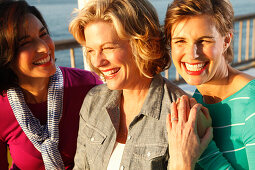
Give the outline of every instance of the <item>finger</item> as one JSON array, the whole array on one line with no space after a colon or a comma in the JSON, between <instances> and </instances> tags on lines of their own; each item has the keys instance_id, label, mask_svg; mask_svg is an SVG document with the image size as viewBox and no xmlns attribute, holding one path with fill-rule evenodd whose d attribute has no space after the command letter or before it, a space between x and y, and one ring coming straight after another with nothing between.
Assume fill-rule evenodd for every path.
<instances>
[{"instance_id":1,"label":"finger","mask_svg":"<svg viewBox=\"0 0 255 170\"><path fill-rule=\"evenodd\" d=\"M180 98L178 98L176 102L177 108L180 102Z\"/></svg>"},{"instance_id":2,"label":"finger","mask_svg":"<svg viewBox=\"0 0 255 170\"><path fill-rule=\"evenodd\" d=\"M213 129L214 128L211 127L207 128L205 135L202 137L201 141L201 145L202 147L200 148L203 148L202 153L208 146L208 145L212 139L213 137Z\"/></svg>"},{"instance_id":3,"label":"finger","mask_svg":"<svg viewBox=\"0 0 255 170\"><path fill-rule=\"evenodd\" d=\"M177 99L177 103L179 103L181 98L181 97Z\"/></svg>"},{"instance_id":4,"label":"finger","mask_svg":"<svg viewBox=\"0 0 255 170\"><path fill-rule=\"evenodd\" d=\"M178 116L179 122L181 122L186 123L187 119L186 115L187 113L187 102L185 97L183 95L180 99L180 102L178 106Z\"/></svg>"},{"instance_id":5,"label":"finger","mask_svg":"<svg viewBox=\"0 0 255 170\"><path fill-rule=\"evenodd\" d=\"M191 108L197 103L195 99L194 98L190 98L189 100L190 108ZM188 114L187 119L189 117L190 113L189 111Z\"/></svg>"},{"instance_id":6,"label":"finger","mask_svg":"<svg viewBox=\"0 0 255 170\"><path fill-rule=\"evenodd\" d=\"M168 134L169 134L172 128L171 118L171 114L168 114L166 118L166 125Z\"/></svg>"},{"instance_id":7,"label":"finger","mask_svg":"<svg viewBox=\"0 0 255 170\"><path fill-rule=\"evenodd\" d=\"M183 96L183 97L185 100L187 105L186 106L186 111L185 120L186 122L189 116L190 110L191 107L190 106L190 101L188 96L186 95Z\"/></svg>"},{"instance_id":8,"label":"finger","mask_svg":"<svg viewBox=\"0 0 255 170\"><path fill-rule=\"evenodd\" d=\"M198 102L193 98L188 99L190 100L190 108L191 108Z\"/></svg>"},{"instance_id":9,"label":"finger","mask_svg":"<svg viewBox=\"0 0 255 170\"><path fill-rule=\"evenodd\" d=\"M188 121L189 122L191 123L194 128L195 126L196 133L197 131L197 122L199 110L201 109L202 105L198 103L196 104L191 108L190 115Z\"/></svg>"},{"instance_id":10,"label":"finger","mask_svg":"<svg viewBox=\"0 0 255 170\"><path fill-rule=\"evenodd\" d=\"M178 122L178 115L177 104L174 102L172 102L171 107L171 120L170 120L172 124L172 126L177 124Z\"/></svg>"},{"instance_id":11,"label":"finger","mask_svg":"<svg viewBox=\"0 0 255 170\"><path fill-rule=\"evenodd\" d=\"M208 120L211 120L211 117L209 111L206 107L202 107L201 109L203 113Z\"/></svg>"}]
</instances>

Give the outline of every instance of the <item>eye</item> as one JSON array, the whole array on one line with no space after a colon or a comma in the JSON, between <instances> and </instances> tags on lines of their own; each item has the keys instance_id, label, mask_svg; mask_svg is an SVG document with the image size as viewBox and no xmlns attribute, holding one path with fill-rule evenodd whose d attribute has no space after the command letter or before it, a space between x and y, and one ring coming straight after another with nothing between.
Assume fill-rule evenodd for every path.
<instances>
[{"instance_id":1,"label":"eye","mask_svg":"<svg viewBox=\"0 0 255 170\"><path fill-rule=\"evenodd\" d=\"M103 48L104 52L106 50L112 50L116 48L113 46L108 46Z\"/></svg>"},{"instance_id":2,"label":"eye","mask_svg":"<svg viewBox=\"0 0 255 170\"><path fill-rule=\"evenodd\" d=\"M90 53L94 50L86 48L86 52L89 53Z\"/></svg>"},{"instance_id":3,"label":"eye","mask_svg":"<svg viewBox=\"0 0 255 170\"><path fill-rule=\"evenodd\" d=\"M185 40L181 39L177 40L172 41L173 46L174 45L176 45L180 46L185 44L187 42Z\"/></svg>"},{"instance_id":4,"label":"eye","mask_svg":"<svg viewBox=\"0 0 255 170\"><path fill-rule=\"evenodd\" d=\"M184 43L186 41L182 40L180 40L175 43Z\"/></svg>"},{"instance_id":5,"label":"eye","mask_svg":"<svg viewBox=\"0 0 255 170\"><path fill-rule=\"evenodd\" d=\"M39 36L42 37L44 36L47 35L46 31L45 33L43 33Z\"/></svg>"},{"instance_id":6,"label":"eye","mask_svg":"<svg viewBox=\"0 0 255 170\"><path fill-rule=\"evenodd\" d=\"M19 42L19 47L22 47L27 45L31 43L32 41L33 40L25 39L27 40L23 40Z\"/></svg>"},{"instance_id":7,"label":"eye","mask_svg":"<svg viewBox=\"0 0 255 170\"><path fill-rule=\"evenodd\" d=\"M45 31L47 30L43 31L40 35L41 38L49 35L47 31Z\"/></svg>"},{"instance_id":8,"label":"eye","mask_svg":"<svg viewBox=\"0 0 255 170\"><path fill-rule=\"evenodd\" d=\"M205 44L212 43L212 41L210 40L204 39L202 39L197 42L200 44Z\"/></svg>"},{"instance_id":9,"label":"eye","mask_svg":"<svg viewBox=\"0 0 255 170\"><path fill-rule=\"evenodd\" d=\"M86 51L88 55L92 55L92 57L95 53L96 52L92 49L88 48L86 48Z\"/></svg>"}]
</instances>

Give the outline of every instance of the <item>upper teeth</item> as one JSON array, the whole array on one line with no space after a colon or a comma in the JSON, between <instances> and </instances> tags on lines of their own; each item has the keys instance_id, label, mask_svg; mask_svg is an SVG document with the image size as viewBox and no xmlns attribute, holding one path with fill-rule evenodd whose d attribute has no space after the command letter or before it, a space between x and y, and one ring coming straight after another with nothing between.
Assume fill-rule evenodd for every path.
<instances>
[{"instance_id":1,"label":"upper teeth","mask_svg":"<svg viewBox=\"0 0 255 170\"><path fill-rule=\"evenodd\" d=\"M115 73L119 70L119 68L115 68L109 71L105 72L102 73L106 76L109 76Z\"/></svg>"},{"instance_id":2,"label":"upper teeth","mask_svg":"<svg viewBox=\"0 0 255 170\"><path fill-rule=\"evenodd\" d=\"M50 61L50 56L48 55L47 57L39 60L35 62L34 63L34 64L39 65L44 64Z\"/></svg>"},{"instance_id":3,"label":"upper teeth","mask_svg":"<svg viewBox=\"0 0 255 170\"><path fill-rule=\"evenodd\" d=\"M205 65L205 63L197 64L191 64L185 63L185 65L187 69L187 70L192 71L198 71L202 70Z\"/></svg>"}]
</instances>

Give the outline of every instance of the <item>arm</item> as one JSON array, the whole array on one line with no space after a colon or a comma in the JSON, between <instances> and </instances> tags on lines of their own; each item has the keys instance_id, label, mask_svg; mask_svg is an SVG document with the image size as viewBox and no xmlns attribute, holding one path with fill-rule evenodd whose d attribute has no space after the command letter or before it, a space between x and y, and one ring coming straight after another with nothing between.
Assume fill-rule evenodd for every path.
<instances>
[{"instance_id":1,"label":"arm","mask_svg":"<svg viewBox=\"0 0 255 170\"><path fill-rule=\"evenodd\" d=\"M255 102L254 101L251 105L250 104L248 109L247 107L247 112L245 121L245 125L244 136L243 135L244 141L242 142L244 142L246 149L247 158L249 167L249 169L255 169L255 127L254 129L255 121L255 117L254 115L255 111L254 106Z\"/></svg>"},{"instance_id":2,"label":"arm","mask_svg":"<svg viewBox=\"0 0 255 170\"><path fill-rule=\"evenodd\" d=\"M216 170L220 170L233 169L231 165L219 150L214 141L212 140L206 149L201 156L198 161L199 165L205 169L209 170L211 169ZM200 113L198 117L198 121L197 123L198 129L198 133L199 137L202 137L204 135L205 131L208 126L207 117L209 116L209 112L207 108L203 107L202 106L203 113ZM190 105L191 107L195 105L197 103L195 99L191 97L190 101ZM211 119L209 123L210 125L211 123Z\"/></svg>"},{"instance_id":3,"label":"arm","mask_svg":"<svg viewBox=\"0 0 255 170\"><path fill-rule=\"evenodd\" d=\"M171 108L171 116L168 117L167 122L167 126L169 145L170 165L170 169L194 169L196 163L198 159L208 145L212 137L212 128L207 128L207 129L202 138L199 138L197 131L197 120L199 112L202 107L200 104L195 104L190 110L190 105L189 100L187 96L183 96L180 100L178 105L174 102L172 103Z\"/></svg>"},{"instance_id":4,"label":"arm","mask_svg":"<svg viewBox=\"0 0 255 170\"><path fill-rule=\"evenodd\" d=\"M203 144L203 140L207 140L207 135L209 129L208 128L211 124L211 118L210 118L208 109L201 107L200 112L199 109L197 114L196 112L196 117L192 117L194 118L193 119L197 119L196 122L197 127L196 130L201 142L200 147L204 147L206 148L199 148L206 151L199 153L198 151L199 154L203 153L201 157L200 157L198 161L199 164L202 168L210 170L210 169L214 170L218 170L233 169L231 165L219 150L214 141L211 141L207 148ZM171 112L175 113L175 116L182 116L183 114L185 121L189 122L188 121L188 119L192 119L189 115L191 115L192 108L196 106L197 102L193 99L188 100L187 96L183 96L182 100L178 99L177 104L178 102L178 109L176 104L175 109L175 111L171 107ZM184 148L188 151L189 151L190 148Z\"/></svg>"},{"instance_id":5,"label":"arm","mask_svg":"<svg viewBox=\"0 0 255 170\"><path fill-rule=\"evenodd\" d=\"M199 165L203 168L207 170L226 170L226 169L230 170L234 169L231 165L219 150L214 141L212 140L205 151L204 152L198 161Z\"/></svg>"},{"instance_id":6,"label":"arm","mask_svg":"<svg viewBox=\"0 0 255 170\"><path fill-rule=\"evenodd\" d=\"M75 156L74 161L75 165L73 169L76 170L82 170L86 169L85 170L89 169L87 160L86 155L86 147L84 135L86 135L82 132L85 125L85 122L81 115L80 117L80 122L78 135L77 142L77 147Z\"/></svg>"},{"instance_id":7,"label":"arm","mask_svg":"<svg viewBox=\"0 0 255 170\"><path fill-rule=\"evenodd\" d=\"M175 148L186 142L194 142L194 147L192 143L189 147L189 145L185 145L182 149L178 149L182 154L186 154L186 159L190 159L190 163L186 165L188 167L192 169L194 167L194 163L199 157L199 155L205 150L200 160L199 159L199 164L205 169L233 169L230 163L224 158L222 154L217 147L214 141L211 141L209 145L207 142L209 142L208 138L211 138L209 133L210 133L208 128L211 124L211 120L207 109L203 107L199 110L199 108L196 104L196 101L193 99L188 100L186 95L182 99L177 101L178 105L174 103L171 109L172 116L176 117L181 116L180 119L185 122L187 122L183 124L185 125L182 131L180 130L181 133L185 134L189 128L194 128L194 127L189 126L188 122L197 119L197 124L196 122L197 127L197 131L189 134L194 135L193 139L192 137L184 139L183 137L182 141L177 141L174 147ZM197 112L195 113L194 107L197 107ZM207 144L208 147L205 151ZM176 155L174 152L172 155ZM175 166L173 169L177 169ZM186 160L184 158L183 162ZM198 137L196 137L199 136L199 140ZM196 130L196 125L195 127Z\"/></svg>"},{"instance_id":8,"label":"arm","mask_svg":"<svg viewBox=\"0 0 255 170\"><path fill-rule=\"evenodd\" d=\"M6 170L8 169L8 165L7 154L7 145L1 141L0 142L0 165L1 169Z\"/></svg>"},{"instance_id":9,"label":"arm","mask_svg":"<svg viewBox=\"0 0 255 170\"><path fill-rule=\"evenodd\" d=\"M83 103L83 105L80 112L80 119L78 135L77 142L77 147L75 156L74 161L75 165L73 169L76 170L88 170L89 168L86 156L86 141L84 136L87 134L84 134L85 122L84 118L82 116L83 113L87 113L85 108L86 104L84 105ZM85 104L85 99L84 102Z\"/></svg>"}]
</instances>

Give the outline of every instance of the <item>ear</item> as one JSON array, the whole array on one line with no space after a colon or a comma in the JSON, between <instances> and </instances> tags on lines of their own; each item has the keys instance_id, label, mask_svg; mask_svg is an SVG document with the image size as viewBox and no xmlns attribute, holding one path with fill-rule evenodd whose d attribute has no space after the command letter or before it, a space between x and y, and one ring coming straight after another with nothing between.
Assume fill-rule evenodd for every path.
<instances>
[{"instance_id":1,"label":"ear","mask_svg":"<svg viewBox=\"0 0 255 170\"><path fill-rule=\"evenodd\" d=\"M226 51L229 47L231 44L233 36L233 33L231 32L229 33L227 33L224 38L224 51Z\"/></svg>"}]
</instances>

